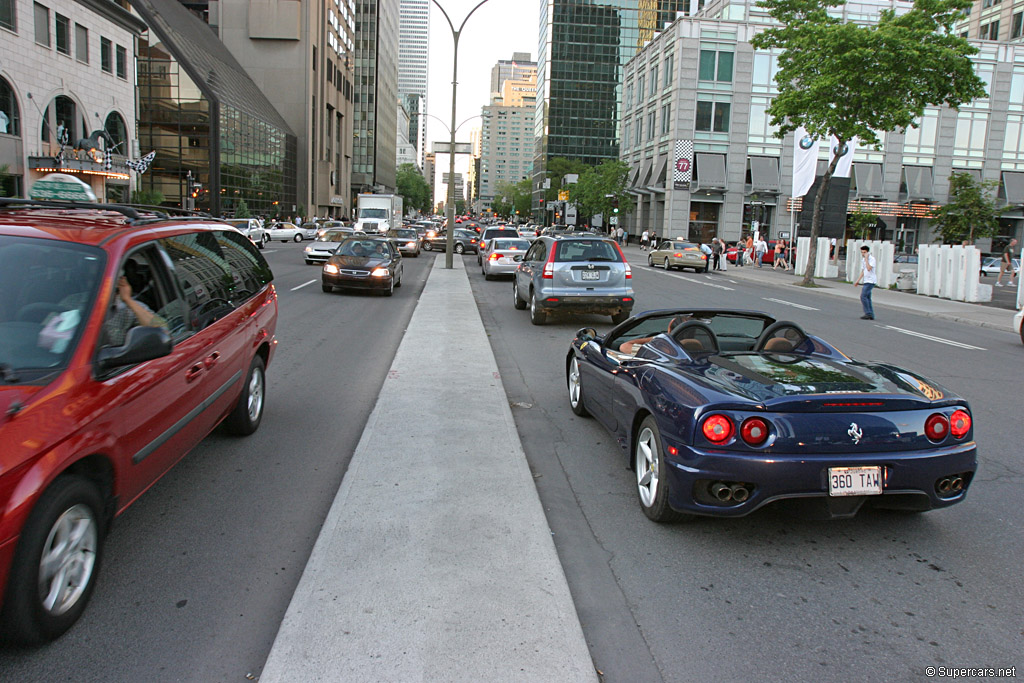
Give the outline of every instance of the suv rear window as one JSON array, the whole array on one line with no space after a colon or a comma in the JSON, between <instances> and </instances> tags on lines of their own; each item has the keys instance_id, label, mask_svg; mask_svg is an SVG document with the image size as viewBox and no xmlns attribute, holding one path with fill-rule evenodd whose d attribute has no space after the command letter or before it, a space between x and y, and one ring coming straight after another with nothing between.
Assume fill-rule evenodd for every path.
<instances>
[{"instance_id":1,"label":"suv rear window","mask_svg":"<svg viewBox=\"0 0 1024 683\"><path fill-rule=\"evenodd\" d=\"M606 261L620 262L621 258L618 250L612 242L601 240L558 240L555 245L555 262Z\"/></svg>"}]
</instances>

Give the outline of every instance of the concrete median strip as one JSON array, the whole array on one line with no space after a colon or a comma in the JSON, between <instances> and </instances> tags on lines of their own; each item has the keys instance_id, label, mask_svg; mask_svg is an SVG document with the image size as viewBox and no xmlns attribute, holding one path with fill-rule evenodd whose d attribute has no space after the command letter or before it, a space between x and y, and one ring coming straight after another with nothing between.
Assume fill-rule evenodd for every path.
<instances>
[{"instance_id":1,"label":"concrete median strip","mask_svg":"<svg viewBox=\"0 0 1024 683\"><path fill-rule=\"evenodd\" d=\"M260 678L265 683L300 681L595 681L596 674L518 435L461 259L448 271L437 259L373 411L290 604Z\"/></svg>"}]
</instances>

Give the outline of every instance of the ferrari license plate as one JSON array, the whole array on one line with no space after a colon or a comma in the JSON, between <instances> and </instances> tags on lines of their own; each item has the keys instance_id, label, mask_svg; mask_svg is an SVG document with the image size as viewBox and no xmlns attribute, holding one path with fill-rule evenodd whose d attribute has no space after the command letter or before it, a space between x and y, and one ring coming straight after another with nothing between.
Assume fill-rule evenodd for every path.
<instances>
[{"instance_id":1,"label":"ferrari license plate","mask_svg":"<svg viewBox=\"0 0 1024 683\"><path fill-rule=\"evenodd\" d=\"M864 467L840 467L828 468L829 496L876 495L882 494L882 475L880 466L866 466Z\"/></svg>"},{"instance_id":2,"label":"ferrari license plate","mask_svg":"<svg viewBox=\"0 0 1024 683\"><path fill-rule=\"evenodd\" d=\"M581 280L600 280L600 273L597 271L581 271Z\"/></svg>"}]
</instances>

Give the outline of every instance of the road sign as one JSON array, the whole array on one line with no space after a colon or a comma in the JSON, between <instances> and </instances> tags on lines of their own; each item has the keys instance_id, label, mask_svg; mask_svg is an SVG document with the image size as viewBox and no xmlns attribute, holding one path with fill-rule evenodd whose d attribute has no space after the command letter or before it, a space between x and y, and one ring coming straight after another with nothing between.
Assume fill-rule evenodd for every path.
<instances>
[{"instance_id":1,"label":"road sign","mask_svg":"<svg viewBox=\"0 0 1024 683\"><path fill-rule=\"evenodd\" d=\"M561 201L569 201L569 190L560 190L558 193L558 199Z\"/></svg>"},{"instance_id":2,"label":"road sign","mask_svg":"<svg viewBox=\"0 0 1024 683\"><path fill-rule=\"evenodd\" d=\"M610 225L618 225L619 221L619 217L615 215L611 215L608 220Z\"/></svg>"},{"instance_id":3,"label":"road sign","mask_svg":"<svg viewBox=\"0 0 1024 683\"><path fill-rule=\"evenodd\" d=\"M36 181L33 185L29 196L33 199L91 202L95 202L97 198L93 190L89 185L78 178L68 174L56 173L51 173Z\"/></svg>"},{"instance_id":4,"label":"road sign","mask_svg":"<svg viewBox=\"0 0 1024 683\"><path fill-rule=\"evenodd\" d=\"M435 154L440 153L448 153L451 148L450 142L443 142L435 141L432 146L432 150ZM455 142L455 154L463 154L472 155L472 143L463 143Z\"/></svg>"}]
</instances>

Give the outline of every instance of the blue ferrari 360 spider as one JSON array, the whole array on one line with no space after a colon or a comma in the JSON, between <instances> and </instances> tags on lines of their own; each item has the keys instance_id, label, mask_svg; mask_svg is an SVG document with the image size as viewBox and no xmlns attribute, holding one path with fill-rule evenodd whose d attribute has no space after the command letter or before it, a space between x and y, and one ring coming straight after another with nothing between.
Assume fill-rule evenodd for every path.
<instances>
[{"instance_id":1,"label":"blue ferrari 360 spider","mask_svg":"<svg viewBox=\"0 0 1024 683\"><path fill-rule=\"evenodd\" d=\"M642 509L652 521L673 521L693 515L743 516L767 504L786 499L800 499L833 517L853 516L864 504L918 512L962 502L978 465L968 402L933 382L910 371L884 363L855 361L819 338L806 334L798 325L755 312L701 309L652 311L629 319L601 338L592 327L579 330L565 361L571 409L579 416L592 415L612 433L630 458Z\"/></svg>"}]
</instances>

